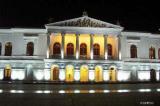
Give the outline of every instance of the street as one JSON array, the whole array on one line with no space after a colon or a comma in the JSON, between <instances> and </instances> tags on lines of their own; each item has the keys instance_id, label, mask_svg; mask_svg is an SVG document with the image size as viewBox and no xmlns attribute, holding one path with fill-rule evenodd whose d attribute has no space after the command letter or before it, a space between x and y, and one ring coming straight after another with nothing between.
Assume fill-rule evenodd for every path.
<instances>
[{"instance_id":1,"label":"street","mask_svg":"<svg viewBox=\"0 0 160 106\"><path fill-rule=\"evenodd\" d=\"M160 104L160 83L148 84L96 84L45 84L18 84L12 83L14 84L9 84L5 83L7 84L0 84L0 106L14 106L12 105L21 106L159 106Z\"/></svg>"}]
</instances>

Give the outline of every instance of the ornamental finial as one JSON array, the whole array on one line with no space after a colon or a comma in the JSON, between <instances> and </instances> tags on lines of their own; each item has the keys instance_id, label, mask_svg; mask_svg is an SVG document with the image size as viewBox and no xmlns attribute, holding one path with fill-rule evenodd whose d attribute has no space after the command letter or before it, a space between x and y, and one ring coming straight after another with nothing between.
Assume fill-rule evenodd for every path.
<instances>
[{"instance_id":1,"label":"ornamental finial","mask_svg":"<svg viewBox=\"0 0 160 106\"><path fill-rule=\"evenodd\" d=\"M85 11L84 11L82 16L88 16L87 12Z\"/></svg>"}]
</instances>

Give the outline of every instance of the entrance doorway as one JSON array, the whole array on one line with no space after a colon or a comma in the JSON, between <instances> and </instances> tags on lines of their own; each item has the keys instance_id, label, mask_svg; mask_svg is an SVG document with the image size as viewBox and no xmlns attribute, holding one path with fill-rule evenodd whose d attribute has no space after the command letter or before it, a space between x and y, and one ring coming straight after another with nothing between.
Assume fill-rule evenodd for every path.
<instances>
[{"instance_id":1,"label":"entrance doorway","mask_svg":"<svg viewBox=\"0 0 160 106\"><path fill-rule=\"evenodd\" d=\"M5 66L4 71L4 80L11 80L11 66L9 64Z\"/></svg>"},{"instance_id":2,"label":"entrance doorway","mask_svg":"<svg viewBox=\"0 0 160 106\"><path fill-rule=\"evenodd\" d=\"M88 82L88 66L86 65L82 65L80 69L80 82Z\"/></svg>"},{"instance_id":3,"label":"entrance doorway","mask_svg":"<svg viewBox=\"0 0 160 106\"><path fill-rule=\"evenodd\" d=\"M52 65L51 68L51 80L58 81L59 79L59 66L57 65Z\"/></svg>"},{"instance_id":4,"label":"entrance doorway","mask_svg":"<svg viewBox=\"0 0 160 106\"><path fill-rule=\"evenodd\" d=\"M95 68L95 82L102 82L103 80L103 70L102 66L97 65Z\"/></svg>"},{"instance_id":5,"label":"entrance doorway","mask_svg":"<svg viewBox=\"0 0 160 106\"><path fill-rule=\"evenodd\" d=\"M74 80L74 66L72 65L67 65L66 68L66 82L73 82Z\"/></svg>"},{"instance_id":6,"label":"entrance doorway","mask_svg":"<svg viewBox=\"0 0 160 106\"><path fill-rule=\"evenodd\" d=\"M151 82L155 82L156 80L156 70L152 69L150 71L150 78Z\"/></svg>"},{"instance_id":7,"label":"entrance doorway","mask_svg":"<svg viewBox=\"0 0 160 106\"><path fill-rule=\"evenodd\" d=\"M116 68L111 66L109 69L109 80L112 81L116 81L117 79L117 73Z\"/></svg>"}]
</instances>

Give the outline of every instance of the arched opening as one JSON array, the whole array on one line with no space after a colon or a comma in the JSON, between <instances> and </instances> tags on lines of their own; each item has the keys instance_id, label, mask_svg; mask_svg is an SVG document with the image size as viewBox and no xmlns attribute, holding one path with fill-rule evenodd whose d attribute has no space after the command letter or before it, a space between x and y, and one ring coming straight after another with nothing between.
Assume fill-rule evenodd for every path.
<instances>
[{"instance_id":1,"label":"arched opening","mask_svg":"<svg viewBox=\"0 0 160 106\"><path fill-rule=\"evenodd\" d=\"M56 55L60 55L61 51L61 47L60 43L56 42L55 44L54 42L53 49L53 54Z\"/></svg>"},{"instance_id":2,"label":"arched opening","mask_svg":"<svg viewBox=\"0 0 160 106\"><path fill-rule=\"evenodd\" d=\"M151 59L155 59L155 48L153 47L152 46L149 50L149 58Z\"/></svg>"},{"instance_id":3,"label":"arched opening","mask_svg":"<svg viewBox=\"0 0 160 106\"><path fill-rule=\"evenodd\" d=\"M130 50L130 54L131 58L137 58L137 49L136 45L131 45Z\"/></svg>"},{"instance_id":4,"label":"arched opening","mask_svg":"<svg viewBox=\"0 0 160 106\"><path fill-rule=\"evenodd\" d=\"M113 66L112 65L109 69L109 80L112 81L116 81L117 79L117 72L115 67Z\"/></svg>"},{"instance_id":5,"label":"arched opening","mask_svg":"<svg viewBox=\"0 0 160 106\"><path fill-rule=\"evenodd\" d=\"M0 41L0 54L1 56L2 45Z\"/></svg>"},{"instance_id":6,"label":"arched opening","mask_svg":"<svg viewBox=\"0 0 160 106\"><path fill-rule=\"evenodd\" d=\"M112 45L111 44L107 44L107 49L108 49L107 53L108 51L108 56L111 57L112 55Z\"/></svg>"},{"instance_id":7,"label":"arched opening","mask_svg":"<svg viewBox=\"0 0 160 106\"><path fill-rule=\"evenodd\" d=\"M7 42L5 45L5 56L11 56L12 54L12 43L11 42Z\"/></svg>"},{"instance_id":8,"label":"arched opening","mask_svg":"<svg viewBox=\"0 0 160 106\"><path fill-rule=\"evenodd\" d=\"M100 54L100 45L96 43L96 44L93 45L93 51L94 55L93 53L94 56L99 56Z\"/></svg>"},{"instance_id":9,"label":"arched opening","mask_svg":"<svg viewBox=\"0 0 160 106\"><path fill-rule=\"evenodd\" d=\"M102 82L103 80L103 70L102 66L97 65L95 68L95 82Z\"/></svg>"},{"instance_id":10,"label":"arched opening","mask_svg":"<svg viewBox=\"0 0 160 106\"><path fill-rule=\"evenodd\" d=\"M73 56L74 54L74 45L72 43L68 43L67 46L67 56Z\"/></svg>"},{"instance_id":11,"label":"arched opening","mask_svg":"<svg viewBox=\"0 0 160 106\"><path fill-rule=\"evenodd\" d=\"M81 43L83 44L80 44L80 55L82 56L86 56L87 54L87 45L85 43Z\"/></svg>"},{"instance_id":12,"label":"arched opening","mask_svg":"<svg viewBox=\"0 0 160 106\"><path fill-rule=\"evenodd\" d=\"M156 70L152 69L150 71L150 80L151 82L155 82L156 80Z\"/></svg>"},{"instance_id":13,"label":"arched opening","mask_svg":"<svg viewBox=\"0 0 160 106\"><path fill-rule=\"evenodd\" d=\"M27 45L27 51L26 55L29 56L33 56L34 50L34 43L32 42L28 42Z\"/></svg>"},{"instance_id":14,"label":"arched opening","mask_svg":"<svg viewBox=\"0 0 160 106\"><path fill-rule=\"evenodd\" d=\"M59 66L57 65L52 65L51 70L51 80L58 81L59 79Z\"/></svg>"},{"instance_id":15,"label":"arched opening","mask_svg":"<svg viewBox=\"0 0 160 106\"><path fill-rule=\"evenodd\" d=\"M88 70L88 66L86 65L82 65L80 69L80 82L88 82L89 77L88 79L88 72L89 74Z\"/></svg>"},{"instance_id":16,"label":"arched opening","mask_svg":"<svg viewBox=\"0 0 160 106\"><path fill-rule=\"evenodd\" d=\"M160 60L160 47L158 50L158 57Z\"/></svg>"},{"instance_id":17,"label":"arched opening","mask_svg":"<svg viewBox=\"0 0 160 106\"><path fill-rule=\"evenodd\" d=\"M66 68L66 82L73 82L74 80L74 66L72 65L67 65Z\"/></svg>"},{"instance_id":18,"label":"arched opening","mask_svg":"<svg viewBox=\"0 0 160 106\"><path fill-rule=\"evenodd\" d=\"M4 69L4 80L11 80L11 66L8 64L7 64Z\"/></svg>"}]
</instances>

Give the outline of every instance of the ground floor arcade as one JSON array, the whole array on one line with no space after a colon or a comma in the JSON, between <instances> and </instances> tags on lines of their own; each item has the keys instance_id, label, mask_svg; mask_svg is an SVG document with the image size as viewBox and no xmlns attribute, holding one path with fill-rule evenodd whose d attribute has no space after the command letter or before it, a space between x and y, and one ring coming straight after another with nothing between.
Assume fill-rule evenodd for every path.
<instances>
[{"instance_id":1,"label":"ground floor arcade","mask_svg":"<svg viewBox=\"0 0 160 106\"><path fill-rule=\"evenodd\" d=\"M96 64L92 63L92 64L85 63L77 65L78 64L68 62L68 63L62 62L64 63L47 62L49 63L33 64L35 65L29 64L22 64L25 65L21 67L17 67L21 65L19 64L14 63L14 65L9 63L0 68L0 80L29 80L48 81L52 81L61 82L59 81L66 82L98 82L115 82L124 81L122 82L129 81L152 81L156 80L159 81L159 77L160 73L158 69L155 67L148 68L150 67L149 65L137 66L134 64L130 65L132 64L119 63L115 64L111 63L102 63ZM39 67L43 65L45 66L43 67Z\"/></svg>"}]
</instances>

